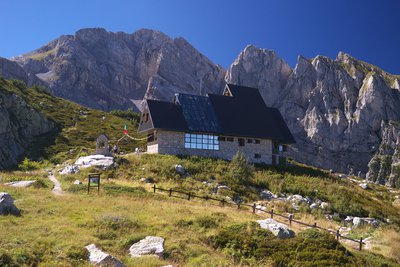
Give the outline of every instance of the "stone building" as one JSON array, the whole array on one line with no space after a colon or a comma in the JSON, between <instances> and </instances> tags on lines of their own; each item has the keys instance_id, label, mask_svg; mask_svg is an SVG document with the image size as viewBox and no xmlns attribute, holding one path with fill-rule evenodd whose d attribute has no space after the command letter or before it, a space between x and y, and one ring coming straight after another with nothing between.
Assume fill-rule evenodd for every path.
<instances>
[{"instance_id":1,"label":"stone building","mask_svg":"<svg viewBox=\"0 0 400 267\"><path fill-rule=\"evenodd\" d=\"M252 163L281 164L286 163L285 151L286 145L294 143L294 139L280 113L276 108L270 108L266 106L258 90L259 89L227 84L222 95L210 94L206 96L183 94L176 94L172 102L149 100L145 102L138 131L148 135L147 153L186 155L194 155L220 158L230 160L240 150Z\"/></svg>"}]
</instances>

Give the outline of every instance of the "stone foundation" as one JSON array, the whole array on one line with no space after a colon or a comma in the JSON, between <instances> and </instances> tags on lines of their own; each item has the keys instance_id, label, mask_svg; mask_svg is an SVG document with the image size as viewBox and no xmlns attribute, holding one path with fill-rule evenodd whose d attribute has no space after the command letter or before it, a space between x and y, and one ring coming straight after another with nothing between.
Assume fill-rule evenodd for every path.
<instances>
[{"instance_id":1,"label":"stone foundation","mask_svg":"<svg viewBox=\"0 0 400 267\"><path fill-rule=\"evenodd\" d=\"M272 164L272 140L268 139L260 139L260 144L251 143L247 143L247 139L246 137L244 146L239 146L238 137L234 137L234 142L224 141L219 141L219 150L193 149L189 148L185 148L184 137L184 133L182 132L163 131L157 130L157 144L148 145L147 150L148 153L170 154L177 155L195 155L207 157L222 158L230 161L237 152L237 151L241 151L250 162L257 163ZM260 157L258 158L254 157L257 153Z\"/></svg>"}]
</instances>

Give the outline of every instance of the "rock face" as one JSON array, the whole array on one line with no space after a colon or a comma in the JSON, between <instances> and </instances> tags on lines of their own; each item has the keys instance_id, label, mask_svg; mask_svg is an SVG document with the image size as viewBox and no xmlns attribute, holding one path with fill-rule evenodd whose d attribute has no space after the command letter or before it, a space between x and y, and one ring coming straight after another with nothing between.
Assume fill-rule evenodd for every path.
<instances>
[{"instance_id":1,"label":"rock face","mask_svg":"<svg viewBox=\"0 0 400 267\"><path fill-rule=\"evenodd\" d=\"M112 267L125 267L126 265L124 264L118 259L114 257L109 254L105 253L96 247L95 244L91 244L87 246L86 247L86 248L89 252L89 261L93 264L97 266Z\"/></svg>"},{"instance_id":2,"label":"rock face","mask_svg":"<svg viewBox=\"0 0 400 267\"><path fill-rule=\"evenodd\" d=\"M0 215L9 215L9 214L18 216L20 215L20 211L18 209L14 204L14 200L13 199L8 193L4 192L0 192Z\"/></svg>"},{"instance_id":3,"label":"rock face","mask_svg":"<svg viewBox=\"0 0 400 267\"><path fill-rule=\"evenodd\" d=\"M26 101L19 96L5 89L6 86L13 86L8 82L1 80L0 83L0 170L17 164L18 160L24 153L29 144L35 140L35 138L51 133L57 130L56 124L48 119L42 114L28 105Z\"/></svg>"},{"instance_id":4,"label":"rock face","mask_svg":"<svg viewBox=\"0 0 400 267\"><path fill-rule=\"evenodd\" d=\"M266 229L270 231L276 236L281 239L289 238L294 236L295 234L293 231L283 224L279 223L272 219L268 218L269 219L262 220L258 220L257 222L260 226L262 228Z\"/></svg>"},{"instance_id":5,"label":"rock face","mask_svg":"<svg viewBox=\"0 0 400 267\"><path fill-rule=\"evenodd\" d=\"M229 69L226 76L226 81L246 86L258 87L267 104L278 107L297 141L289 150L289 154L297 161L311 165L341 172L359 174L364 177L368 170L368 163L373 155L377 152L382 139L386 139L382 122L391 121L400 121L400 93L398 88L399 77L389 74L374 66L356 59L347 54L340 52L335 60L320 56L313 59L309 59L299 56L296 67L291 71L275 53L249 46L239 56ZM382 173L383 181L388 181L391 171L389 166L386 173ZM396 138L391 138L391 144L397 143ZM394 170L396 175L397 165L395 164ZM272 78L274 82L265 82ZM395 158L397 162L397 153Z\"/></svg>"},{"instance_id":6,"label":"rock face","mask_svg":"<svg viewBox=\"0 0 400 267\"><path fill-rule=\"evenodd\" d=\"M379 147L379 149L369 162L369 171L367 174L367 179L373 182L387 185L392 186L400 187L400 123L391 122L387 123L383 121L381 126L382 132L382 141Z\"/></svg>"},{"instance_id":7,"label":"rock face","mask_svg":"<svg viewBox=\"0 0 400 267\"><path fill-rule=\"evenodd\" d=\"M226 80L230 83L249 86L251 87L263 89L260 92L267 106L276 106L280 96L280 91L286 84L289 77L292 72L291 67L272 50L260 49L252 45L249 45L240 53L238 57L230 67L226 76Z\"/></svg>"},{"instance_id":8,"label":"rock face","mask_svg":"<svg viewBox=\"0 0 400 267\"><path fill-rule=\"evenodd\" d=\"M146 255L153 255L162 258L164 257L164 239L160 237L154 236L147 236L147 237L132 245L129 250L132 257L140 257Z\"/></svg>"},{"instance_id":9,"label":"rock face","mask_svg":"<svg viewBox=\"0 0 400 267\"><path fill-rule=\"evenodd\" d=\"M20 80L24 82L29 86L34 85L44 85L44 83L34 75L28 75L22 67L15 62L12 61L4 58L0 57L0 77L2 77L6 79L15 79Z\"/></svg>"},{"instance_id":10,"label":"rock face","mask_svg":"<svg viewBox=\"0 0 400 267\"><path fill-rule=\"evenodd\" d=\"M99 28L78 30L74 35L63 35L44 46L32 52L12 59L22 66L28 75L37 77L47 85L55 95L65 98L89 107L103 110L122 109L133 107L139 108L143 97L171 100L175 92L182 92L199 93L201 84L203 94L209 92L220 93L224 85L223 78L226 72L219 66L214 64L182 38L173 39L158 31L142 29L132 34L119 32L115 33Z\"/></svg>"}]
</instances>

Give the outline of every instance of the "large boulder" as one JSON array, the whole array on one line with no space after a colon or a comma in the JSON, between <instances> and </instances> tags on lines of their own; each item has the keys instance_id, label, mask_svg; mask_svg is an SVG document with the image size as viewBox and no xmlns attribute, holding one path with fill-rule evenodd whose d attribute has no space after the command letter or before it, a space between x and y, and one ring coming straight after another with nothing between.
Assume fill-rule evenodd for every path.
<instances>
[{"instance_id":1,"label":"large boulder","mask_svg":"<svg viewBox=\"0 0 400 267\"><path fill-rule=\"evenodd\" d=\"M36 182L36 180L27 180L25 181L17 181L6 183L6 185L14 187L22 187L24 188L29 187L35 184Z\"/></svg>"},{"instance_id":2,"label":"large boulder","mask_svg":"<svg viewBox=\"0 0 400 267\"><path fill-rule=\"evenodd\" d=\"M276 195L271 192L267 190L264 190L260 192L260 198L265 199L269 201L273 199L276 199L277 197Z\"/></svg>"},{"instance_id":3,"label":"large boulder","mask_svg":"<svg viewBox=\"0 0 400 267\"><path fill-rule=\"evenodd\" d=\"M91 156L80 157L75 163L75 165L79 166L81 168L85 168L94 166L99 168L106 169L107 169L114 166L114 158L109 156L99 155L89 155Z\"/></svg>"},{"instance_id":4,"label":"large boulder","mask_svg":"<svg viewBox=\"0 0 400 267\"><path fill-rule=\"evenodd\" d=\"M186 172L183 166L179 164L176 164L175 167L175 171L182 176L186 174Z\"/></svg>"},{"instance_id":5,"label":"large boulder","mask_svg":"<svg viewBox=\"0 0 400 267\"><path fill-rule=\"evenodd\" d=\"M163 258L164 256L164 240L162 237L152 236L148 236L133 245L129 249L131 257L140 257L146 255L152 255L160 257L158 258Z\"/></svg>"},{"instance_id":6,"label":"large boulder","mask_svg":"<svg viewBox=\"0 0 400 267\"><path fill-rule=\"evenodd\" d=\"M270 231L276 236L281 239L289 238L294 236L295 234L293 231L283 224L279 223L272 219L268 218L264 220L258 220L257 222L260 226L262 228L266 229Z\"/></svg>"},{"instance_id":7,"label":"large boulder","mask_svg":"<svg viewBox=\"0 0 400 267\"><path fill-rule=\"evenodd\" d=\"M354 227L355 228L362 227L367 225L371 225L375 228L379 227L379 221L373 218L366 218L354 217L352 222Z\"/></svg>"},{"instance_id":8,"label":"large boulder","mask_svg":"<svg viewBox=\"0 0 400 267\"><path fill-rule=\"evenodd\" d=\"M95 244L91 244L85 247L89 252L89 262L97 266L112 267L123 267L127 266L120 261L120 260L104 252L95 246Z\"/></svg>"},{"instance_id":9,"label":"large boulder","mask_svg":"<svg viewBox=\"0 0 400 267\"><path fill-rule=\"evenodd\" d=\"M18 209L14 204L14 200L13 199L8 193L4 192L0 192L0 215L9 215L9 214L18 216L20 215L20 211Z\"/></svg>"}]
</instances>

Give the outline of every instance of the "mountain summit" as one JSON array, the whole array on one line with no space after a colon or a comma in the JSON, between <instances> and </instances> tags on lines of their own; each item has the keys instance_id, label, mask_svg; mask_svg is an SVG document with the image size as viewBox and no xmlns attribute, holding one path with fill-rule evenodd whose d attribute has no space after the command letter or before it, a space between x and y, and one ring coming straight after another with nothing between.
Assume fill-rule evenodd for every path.
<instances>
[{"instance_id":1,"label":"mountain summit","mask_svg":"<svg viewBox=\"0 0 400 267\"><path fill-rule=\"evenodd\" d=\"M65 98L86 106L103 110L124 109L131 107L138 109L143 98L171 99L175 92L220 93L223 87L223 78L226 72L223 68L213 63L182 38L173 39L162 33L154 30L142 29L130 34L119 32L109 32L102 28L80 29L73 35L64 35L52 41L46 45L32 52L12 59L22 66L29 76L35 76L45 83L55 95Z\"/></svg>"}]
</instances>

